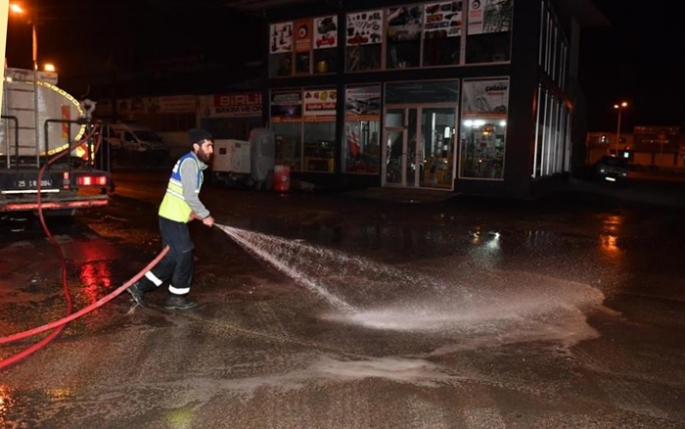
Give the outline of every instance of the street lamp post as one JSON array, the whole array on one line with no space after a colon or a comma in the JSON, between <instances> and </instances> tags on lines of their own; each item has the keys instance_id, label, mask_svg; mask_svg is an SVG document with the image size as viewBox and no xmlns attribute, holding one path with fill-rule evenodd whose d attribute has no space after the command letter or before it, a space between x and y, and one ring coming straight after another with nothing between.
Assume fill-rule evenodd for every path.
<instances>
[{"instance_id":1,"label":"street lamp post","mask_svg":"<svg viewBox=\"0 0 685 429\"><path fill-rule=\"evenodd\" d=\"M615 149L615 153L616 157L618 157L619 149L620 133L621 129L621 117L622 109L628 106L628 102L621 102L623 103L613 105L615 106L613 107L618 110L618 121L616 137Z\"/></svg>"},{"instance_id":2,"label":"street lamp post","mask_svg":"<svg viewBox=\"0 0 685 429\"><path fill-rule=\"evenodd\" d=\"M39 118L39 114L38 110L39 106L38 87L38 50L37 31L36 27L37 21L37 12L35 7L33 7L29 16L29 22L32 28L32 52L33 74L34 102L34 124L35 128L36 150L37 161L39 164L40 149ZM10 4L10 10L17 14L25 14L24 8L16 4Z\"/></svg>"}]
</instances>

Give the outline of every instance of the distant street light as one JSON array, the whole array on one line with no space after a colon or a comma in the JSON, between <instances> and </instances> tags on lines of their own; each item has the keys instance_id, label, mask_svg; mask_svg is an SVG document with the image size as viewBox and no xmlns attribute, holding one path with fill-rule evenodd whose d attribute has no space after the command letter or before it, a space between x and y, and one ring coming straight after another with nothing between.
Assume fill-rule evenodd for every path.
<instances>
[{"instance_id":1,"label":"distant street light","mask_svg":"<svg viewBox=\"0 0 685 429\"><path fill-rule=\"evenodd\" d=\"M56 68L54 64L50 63L46 63L44 67L44 70L48 72L55 72L56 70Z\"/></svg>"},{"instance_id":2,"label":"distant street light","mask_svg":"<svg viewBox=\"0 0 685 429\"><path fill-rule=\"evenodd\" d=\"M628 102L621 102L620 104L616 104L615 103L614 108L618 110L618 121L616 138L615 149L615 153L616 157L618 157L619 149L620 133L621 129L621 116L622 110L628 106Z\"/></svg>"}]
</instances>

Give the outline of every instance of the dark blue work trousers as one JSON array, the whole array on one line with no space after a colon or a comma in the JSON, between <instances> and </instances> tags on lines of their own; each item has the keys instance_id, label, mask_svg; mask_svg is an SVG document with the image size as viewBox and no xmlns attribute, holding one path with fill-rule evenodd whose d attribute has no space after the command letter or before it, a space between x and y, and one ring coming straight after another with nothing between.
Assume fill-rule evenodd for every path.
<instances>
[{"instance_id":1,"label":"dark blue work trousers","mask_svg":"<svg viewBox=\"0 0 685 429\"><path fill-rule=\"evenodd\" d=\"M193 250L194 246L190 238L188 224L169 220L159 216L159 227L162 240L162 247L169 245L170 249L166 256L144 277L158 287L162 285L160 283L170 280L169 289L170 293L176 295L185 295L189 293L194 272Z\"/></svg>"}]
</instances>

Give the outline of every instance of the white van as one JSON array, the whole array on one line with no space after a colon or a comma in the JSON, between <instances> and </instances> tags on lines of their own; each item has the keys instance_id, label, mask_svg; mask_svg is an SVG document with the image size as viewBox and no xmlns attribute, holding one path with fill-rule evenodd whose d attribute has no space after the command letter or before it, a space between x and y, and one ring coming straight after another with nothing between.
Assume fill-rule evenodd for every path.
<instances>
[{"instance_id":1,"label":"white van","mask_svg":"<svg viewBox=\"0 0 685 429\"><path fill-rule=\"evenodd\" d=\"M122 122L111 124L104 131L104 136L111 146L112 149L141 153L157 153L161 155L167 155L169 150L163 141L162 137L151 129L145 126L139 124Z\"/></svg>"}]
</instances>

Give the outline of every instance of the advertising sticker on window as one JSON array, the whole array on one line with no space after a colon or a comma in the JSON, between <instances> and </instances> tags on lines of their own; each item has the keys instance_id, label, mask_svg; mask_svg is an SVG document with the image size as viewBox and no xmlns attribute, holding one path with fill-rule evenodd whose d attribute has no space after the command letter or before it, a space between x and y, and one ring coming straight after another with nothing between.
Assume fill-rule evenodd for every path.
<instances>
[{"instance_id":1,"label":"advertising sticker on window","mask_svg":"<svg viewBox=\"0 0 685 429\"><path fill-rule=\"evenodd\" d=\"M469 0L469 12L468 35L474 35L488 33L494 33L507 32L511 31L511 21L513 6L513 0Z\"/></svg>"},{"instance_id":2,"label":"advertising sticker on window","mask_svg":"<svg viewBox=\"0 0 685 429\"><path fill-rule=\"evenodd\" d=\"M292 52L293 48L293 22L285 22L287 23L272 24L270 27L270 53L272 54Z\"/></svg>"},{"instance_id":3,"label":"advertising sticker on window","mask_svg":"<svg viewBox=\"0 0 685 429\"><path fill-rule=\"evenodd\" d=\"M271 93L270 107L271 121L275 123L286 122L300 122L302 115L302 92L284 92L282 93Z\"/></svg>"},{"instance_id":4,"label":"advertising sticker on window","mask_svg":"<svg viewBox=\"0 0 685 429\"><path fill-rule=\"evenodd\" d=\"M347 45L359 45L378 44L382 42L383 24L383 10L376 10L349 14L347 16L347 28L346 39Z\"/></svg>"},{"instance_id":5,"label":"advertising sticker on window","mask_svg":"<svg viewBox=\"0 0 685 429\"><path fill-rule=\"evenodd\" d=\"M463 81L463 105L462 118L495 119L501 118L506 119L508 108L508 99L509 79Z\"/></svg>"},{"instance_id":6,"label":"advertising sticker on window","mask_svg":"<svg viewBox=\"0 0 685 429\"><path fill-rule=\"evenodd\" d=\"M304 90L304 118L306 122L324 122L335 121L336 114L337 92L335 89L327 89L323 90Z\"/></svg>"},{"instance_id":7,"label":"advertising sticker on window","mask_svg":"<svg viewBox=\"0 0 685 429\"><path fill-rule=\"evenodd\" d=\"M424 31L427 38L436 37L456 37L461 35L462 21L462 1L455 1L449 2L433 3L425 5L424 20Z\"/></svg>"},{"instance_id":8,"label":"advertising sticker on window","mask_svg":"<svg viewBox=\"0 0 685 429\"><path fill-rule=\"evenodd\" d=\"M416 40L420 40L423 21L423 8L419 6L406 7L392 8L388 9L388 31L387 29L388 40L395 42L402 42Z\"/></svg>"},{"instance_id":9,"label":"advertising sticker on window","mask_svg":"<svg viewBox=\"0 0 685 429\"><path fill-rule=\"evenodd\" d=\"M318 49L333 48L337 47L337 39L338 33L337 16L333 15L314 19L314 49Z\"/></svg>"},{"instance_id":10,"label":"advertising sticker on window","mask_svg":"<svg viewBox=\"0 0 685 429\"><path fill-rule=\"evenodd\" d=\"M381 93L381 88L379 84L374 86L354 87L346 88L346 121L380 121Z\"/></svg>"},{"instance_id":11,"label":"advertising sticker on window","mask_svg":"<svg viewBox=\"0 0 685 429\"><path fill-rule=\"evenodd\" d=\"M312 32L313 32L311 19L305 19L296 21L294 25L295 33L295 52L301 53L310 51L312 47Z\"/></svg>"}]
</instances>

